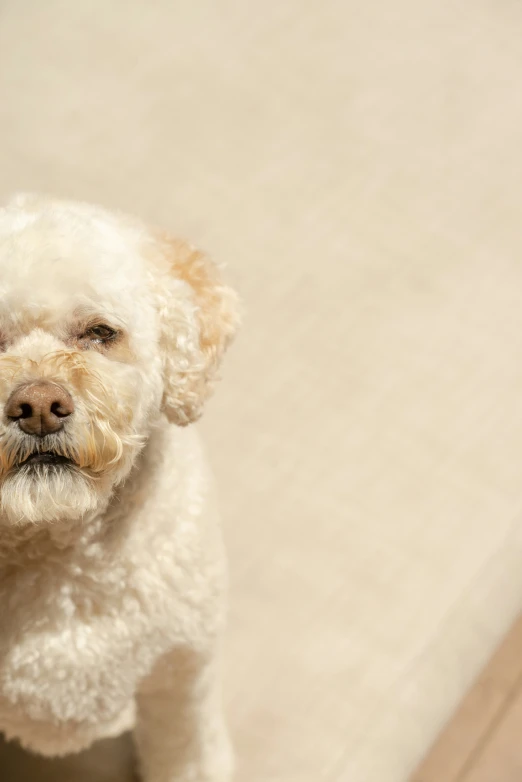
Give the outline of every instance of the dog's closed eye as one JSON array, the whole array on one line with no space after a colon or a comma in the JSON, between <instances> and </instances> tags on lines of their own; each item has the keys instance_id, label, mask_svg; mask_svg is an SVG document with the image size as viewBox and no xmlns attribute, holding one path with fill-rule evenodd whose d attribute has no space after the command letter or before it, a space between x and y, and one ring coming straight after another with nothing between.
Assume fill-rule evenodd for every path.
<instances>
[{"instance_id":1,"label":"dog's closed eye","mask_svg":"<svg viewBox=\"0 0 522 782\"><path fill-rule=\"evenodd\" d=\"M117 339L119 332L106 324L96 324L89 327L76 338L82 347L88 348L92 346L106 346L113 342Z\"/></svg>"}]
</instances>

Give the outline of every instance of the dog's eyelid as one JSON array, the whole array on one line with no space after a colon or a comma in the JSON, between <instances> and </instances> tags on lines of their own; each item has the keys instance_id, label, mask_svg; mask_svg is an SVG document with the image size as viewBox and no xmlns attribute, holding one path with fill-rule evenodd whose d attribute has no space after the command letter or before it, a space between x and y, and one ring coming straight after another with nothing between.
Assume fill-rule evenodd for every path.
<instances>
[{"instance_id":1,"label":"dog's eyelid","mask_svg":"<svg viewBox=\"0 0 522 782\"><path fill-rule=\"evenodd\" d=\"M84 332L85 335L92 334L108 339L114 338L118 334L118 330L104 323L97 323L87 327Z\"/></svg>"},{"instance_id":2,"label":"dog's eyelid","mask_svg":"<svg viewBox=\"0 0 522 782\"><path fill-rule=\"evenodd\" d=\"M105 322L96 320L77 328L74 339L85 346L91 345L108 346L118 340L122 333L120 329Z\"/></svg>"}]
</instances>

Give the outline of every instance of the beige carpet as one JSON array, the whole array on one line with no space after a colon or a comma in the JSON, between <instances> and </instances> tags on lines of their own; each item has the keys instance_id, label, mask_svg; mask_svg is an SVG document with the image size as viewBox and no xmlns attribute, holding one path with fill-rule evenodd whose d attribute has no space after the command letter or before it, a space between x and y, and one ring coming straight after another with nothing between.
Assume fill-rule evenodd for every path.
<instances>
[{"instance_id":1,"label":"beige carpet","mask_svg":"<svg viewBox=\"0 0 522 782\"><path fill-rule=\"evenodd\" d=\"M232 604L228 642L227 706L236 744L241 782L404 782L522 605L522 6L512 0L321 0L153 0L3 0L0 5L0 196L21 189L40 189L130 210L190 237L229 265L229 277L242 291L247 312L244 330L225 368L225 380L202 425L219 478L232 568ZM124 782L125 772L116 772L103 746L97 759L12 770L25 761L0 758L10 782Z\"/></svg>"}]
</instances>

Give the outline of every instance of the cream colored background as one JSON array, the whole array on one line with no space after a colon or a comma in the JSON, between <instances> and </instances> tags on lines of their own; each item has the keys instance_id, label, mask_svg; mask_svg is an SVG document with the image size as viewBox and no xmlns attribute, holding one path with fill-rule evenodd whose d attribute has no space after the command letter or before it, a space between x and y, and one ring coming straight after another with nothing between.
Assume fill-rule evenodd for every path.
<instances>
[{"instance_id":1,"label":"cream colored background","mask_svg":"<svg viewBox=\"0 0 522 782\"><path fill-rule=\"evenodd\" d=\"M1 0L0 11L0 196L22 189L39 189L132 211L192 238L229 265L229 277L241 290L247 313L243 331L225 367L225 379L202 424L219 479L232 569L232 587L226 698L239 758L239 780L246 782L403 782L522 605L522 241L520 227L522 160L522 6L512 0L320 0L186 0L155 2L112 0ZM20 758L0 758L6 780L120 781L111 747L69 764L22 766Z\"/></svg>"}]
</instances>

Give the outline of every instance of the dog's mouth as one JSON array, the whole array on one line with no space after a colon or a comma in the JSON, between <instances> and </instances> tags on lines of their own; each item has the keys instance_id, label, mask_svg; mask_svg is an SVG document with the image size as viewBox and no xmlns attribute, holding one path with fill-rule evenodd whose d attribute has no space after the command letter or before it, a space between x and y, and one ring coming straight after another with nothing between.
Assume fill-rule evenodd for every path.
<instances>
[{"instance_id":1,"label":"dog's mouth","mask_svg":"<svg viewBox=\"0 0 522 782\"><path fill-rule=\"evenodd\" d=\"M44 451L42 452L34 452L27 457L24 461L19 464L19 466L37 466L44 465L49 466L72 465L73 463L71 459L53 451Z\"/></svg>"}]
</instances>

